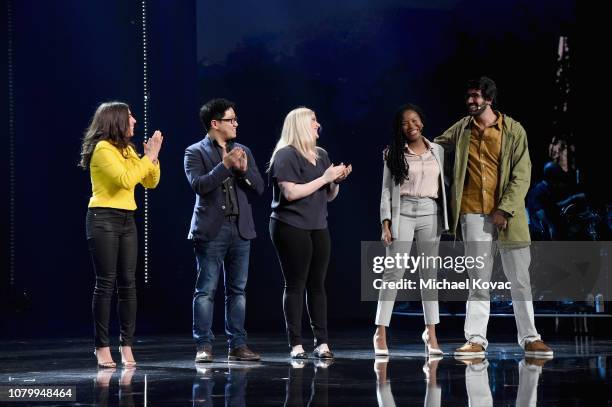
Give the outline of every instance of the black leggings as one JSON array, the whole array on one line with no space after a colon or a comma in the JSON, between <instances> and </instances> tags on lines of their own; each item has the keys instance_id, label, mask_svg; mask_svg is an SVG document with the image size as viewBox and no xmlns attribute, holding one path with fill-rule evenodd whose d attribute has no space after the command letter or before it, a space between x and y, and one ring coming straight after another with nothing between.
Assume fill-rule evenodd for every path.
<instances>
[{"instance_id":1,"label":"black leggings","mask_svg":"<svg viewBox=\"0 0 612 407\"><path fill-rule=\"evenodd\" d=\"M302 335L303 295L306 288L307 309L315 340L315 346L328 341L327 324L327 301L324 283L330 256L330 238L328 229L316 230L306 230L294 227L275 219L271 219L269 228L272 241L275 247L280 263L285 282L283 301L283 306L289 343L292 347L302 344Z\"/></svg>"},{"instance_id":2,"label":"black leggings","mask_svg":"<svg viewBox=\"0 0 612 407\"><path fill-rule=\"evenodd\" d=\"M122 346L131 346L133 341L137 306L135 276L138 248L137 233L133 211L99 207L89 209L86 218L86 231L89 249L92 257L96 281L93 294L92 307L94 322L94 336L96 348L109 346L109 322L112 296L117 282L118 299L117 308L120 324L120 342Z\"/></svg>"}]
</instances>

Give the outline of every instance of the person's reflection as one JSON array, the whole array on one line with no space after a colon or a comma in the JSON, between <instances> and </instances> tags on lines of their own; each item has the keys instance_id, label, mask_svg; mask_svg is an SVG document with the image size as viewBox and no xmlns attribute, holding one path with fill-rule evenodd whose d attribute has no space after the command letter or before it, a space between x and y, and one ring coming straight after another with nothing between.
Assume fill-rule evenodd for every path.
<instances>
[{"instance_id":1,"label":"person's reflection","mask_svg":"<svg viewBox=\"0 0 612 407\"><path fill-rule=\"evenodd\" d=\"M247 380L247 372L254 366L250 364L242 362L243 363L230 364L228 377L225 386L225 406L238 407L246 406L245 400Z\"/></svg>"},{"instance_id":2,"label":"person's reflection","mask_svg":"<svg viewBox=\"0 0 612 407\"><path fill-rule=\"evenodd\" d=\"M333 363L333 359L316 359L314 362L314 375L311 384L311 393L308 406L328 406L328 389L329 367Z\"/></svg>"},{"instance_id":3,"label":"person's reflection","mask_svg":"<svg viewBox=\"0 0 612 407\"><path fill-rule=\"evenodd\" d=\"M468 397L470 406L493 406L493 401L489 384L488 369L488 363L487 359L478 358L474 359L458 359L467 365L465 378ZM552 359L552 356L547 358L526 358L520 361L518 365L519 377L519 383L516 401L516 407L531 407L537 405L537 389L539 378L542 372L542 368L546 362Z\"/></svg>"},{"instance_id":4,"label":"person's reflection","mask_svg":"<svg viewBox=\"0 0 612 407\"><path fill-rule=\"evenodd\" d=\"M319 359L313 362L314 369L310 389L310 396L306 405L304 402L304 391L303 380L304 372L307 362L303 360L295 360L291 361L286 388L286 395L284 407L323 406L328 406L328 381L329 373L328 368L333 364L333 360Z\"/></svg>"},{"instance_id":5,"label":"person's reflection","mask_svg":"<svg viewBox=\"0 0 612 407\"><path fill-rule=\"evenodd\" d=\"M519 375L519 386L517 396L516 405L517 407L530 406L537 406L537 390L539 378L542 372L542 368L546 362L547 362L553 358L526 358L520 361L518 365Z\"/></svg>"},{"instance_id":6,"label":"person's reflection","mask_svg":"<svg viewBox=\"0 0 612 407\"><path fill-rule=\"evenodd\" d=\"M288 379L286 383L286 396L284 404L285 407L302 406L304 405L303 400L303 372L307 362L304 360L292 360L291 363L288 374Z\"/></svg>"},{"instance_id":7,"label":"person's reflection","mask_svg":"<svg viewBox=\"0 0 612 407\"><path fill-rule=\"evenodd\" d=\"M483 358L455 358L465 364L466 364L465 377L466 388L468 396L468 402L469 406L480 407L493 406L493 400L489 383L488 368L489 364L487 360Z\"/></svg>"},{"instance_id":8,"label":"person's reflection","mask_svg":"<svg viewBox=\"0 0 612 407\"><path fill-rule=\"evenodd\" d=\"M98 370L95 380L95 405L104 406L108 406L109 392L110 383L112 376L115 372L117 368L106 368Z\"/></svg>"},{"instance_id":9,"label":"person's reflection","mask_svg":"<svg viewBox=\"0 0 612 407\"><path fill-rule=\"evenodd\" d=\"M423 373L425 374L426 388L424 406L429 407L439 407L441 404L441 388L437 383L437 372L438 364L443 357L432 355L425 362L423 366ZM381 358L377 357L374 363L374 370L376 374L377 382L376 390L378 405L380 407L395 407L395 401L391 389L390 381L388 378L387 369L389 358L387 357Z\"/></svg>"},{"instance_id":10,"label":"person's reflection","mask_svg":"<svg viewBox=\"0 0 612 407\"><path fill-rule=\"evenodd\" d=\"M391 388L390 380L388 380L387 369L389 358L388 356L384 357L376 357L374 364L374 371L376 375L376 394L379 407L395 407L395 403Z\"/></svg>"},{"instance_id":11,"label":"person's reflection","mask_svg":"<svg viewBox=\"0 0 612 407\"><path fill-rule=\"evenodd\" d=\"M100 406L109 406L109 390L112 377L116 370L115 368L108 368L98 370L95 381L95 405ZM132 386L132 379L136 369L132 368L128 369L122 369L118 382L119 386L119 405L129 407L134 405Z\"/></svg>"},{"instance_id":12,"label":"person's reflection","mask_svg":"<svg viewBox=\"0 0 612 407\"><path fill-rule=\"evenodd\" d=\"M425 397L424 406L429 407L439 407L441 404L441 387L437 383L437 370L438 364L442 357L440 356L431 355L425 363L423 367L423 372L425 373L427 386L426 391Z\"/></svg>"},{"instance_id":13,"label":"person's reflection","mask_svg":"<svg viewBox=\"0 0 612 407\"><path fill-rule=\"evenodd\" d=\"M247 373L254 365L246 363L238 363L234 364L230 364L225 387L225 406L236 406L238 407L246 405L245 399L247 380ZM194 379L192 387L192 406L213 406L212 393L214 385L213 373L212 369L196 364L197 375Z\"/></svg>"},{"instance_id":14,"label":"person's reflection","mask_svg":"<svg viewBox=\"0 0 612 407\"><path fill-rule=\"evenodd\" d=\"M134 402L132 386L132 379L134 374L136 370L135 368L124 368L121 373L119 381L119 388L120 386L119 394L120 406L125 406L129 407L134 406Z\"/></svg>"},{"instance_id":15,"label":"person's reflection","mask_svg":"<svg viewBox=\"0 0 612 407\"><path fill-rule=\"evenodd\" d=\"M203 367L201 364L196 364L196 369L197 373L192 386L192 406L213 406L212 397L212 390L214 386L214 382L212 374L212 369Z\"/></svg>"}]
</instances>

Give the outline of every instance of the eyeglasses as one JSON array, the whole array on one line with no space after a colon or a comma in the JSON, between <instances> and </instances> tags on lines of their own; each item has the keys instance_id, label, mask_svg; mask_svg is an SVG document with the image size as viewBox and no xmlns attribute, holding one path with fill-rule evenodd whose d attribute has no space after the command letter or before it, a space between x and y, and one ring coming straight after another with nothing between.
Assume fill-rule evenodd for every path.
<instances>
[{"instance_id":1,"label":"eyeglasses","mask_svg":"<svg viewBox=\"0 0 612 407\"><path fill-rule=\"evenodd\" d=\"M228 122L233 125L238 123L238 120L237 115L236 117L230 118L213 119L216 120L226 122Z\"/></svg>"}]
</instances>

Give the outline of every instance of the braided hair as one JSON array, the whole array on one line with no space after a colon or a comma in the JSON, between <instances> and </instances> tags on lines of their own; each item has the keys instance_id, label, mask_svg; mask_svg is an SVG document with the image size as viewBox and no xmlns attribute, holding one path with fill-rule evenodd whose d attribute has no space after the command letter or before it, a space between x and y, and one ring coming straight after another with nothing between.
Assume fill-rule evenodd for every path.
<instances>
[{"instance_id":1,"label":"braided hair","mask_svg":"<svg viewBox=\"0 0 612 407\"><path fill-rule=\"evenodd\" d=\"M408 179L408 164L405 158L404 152L407 141L402 127L403 115L406 111L411 111L415 112L424 124L424 115L421 108L413 104L404 104L394 114L392 129L392 136L391 141L384 152L384 159L389 170L396 185L400 185L404 180Z\"/></svg>"}]
</instances>

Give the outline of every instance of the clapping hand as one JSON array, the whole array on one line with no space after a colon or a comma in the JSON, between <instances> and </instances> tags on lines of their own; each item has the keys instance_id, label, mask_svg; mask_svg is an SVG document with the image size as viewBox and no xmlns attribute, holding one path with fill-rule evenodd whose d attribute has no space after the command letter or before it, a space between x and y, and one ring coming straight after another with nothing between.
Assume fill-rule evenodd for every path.
<instances>
[{"instance_id":1,"label":"clapping hand","mask_svg":"<svg viewBox=\"0 0 612 407\"><path fill-rule=\"evenodd\" d=\"M332 163L326 170L324 174L323 175L325 182L329 183L333 182L344 173L346 167L342 164L335 166Z\"/></svg>"},{"instance_id":2,"label":"clapping hand","mask_svg":"<svg viewBox=\"0 0 612 407\"><path fill-rule=\"evenodd\" d=\"M156 130L152 136L147 141L143 142L144 151L146 156L153 162L157 162L158 157L163 141L163 136L160 130Z\"/></svg>"},{"instance_id":3,"label":"clapping hand","mask_svg":"<svg viewBox=\"0 0 612 407\"><path fill-rule=\"evenodd\" d=\"M342 163L339 165L344 167L344 169L342 172L334 181L337 184L345 180L352 171L352 166L350 163L348 166L344 166L345 165Z\"/></svg>"},{"instance_id":4,"label":"clapping hand","mask_svg":"<svg viewBox=\"0 0 612 407\"><path fill-rule=\"evenodd\" d=\"M240 147L234 147L229 153L223 152L223 162L225 166L229 169L233 168L242 171L246 171L247 166L246 161L246 152ZM244 170L241 169L244 168Z\"/></svg>"},{"instance_id":5,"label":"clapping hand","mask_svg":"<svg viewBox=\"0 0 612 407\"><path fill-rule=\"evenodd\" d=\"M240 149L242 153L241 153L239 161L239 165L237 168L237 170L243 173L246 173L248 166L248 160L246 152L242 149Z\"/></svg>"}]
</instances>

